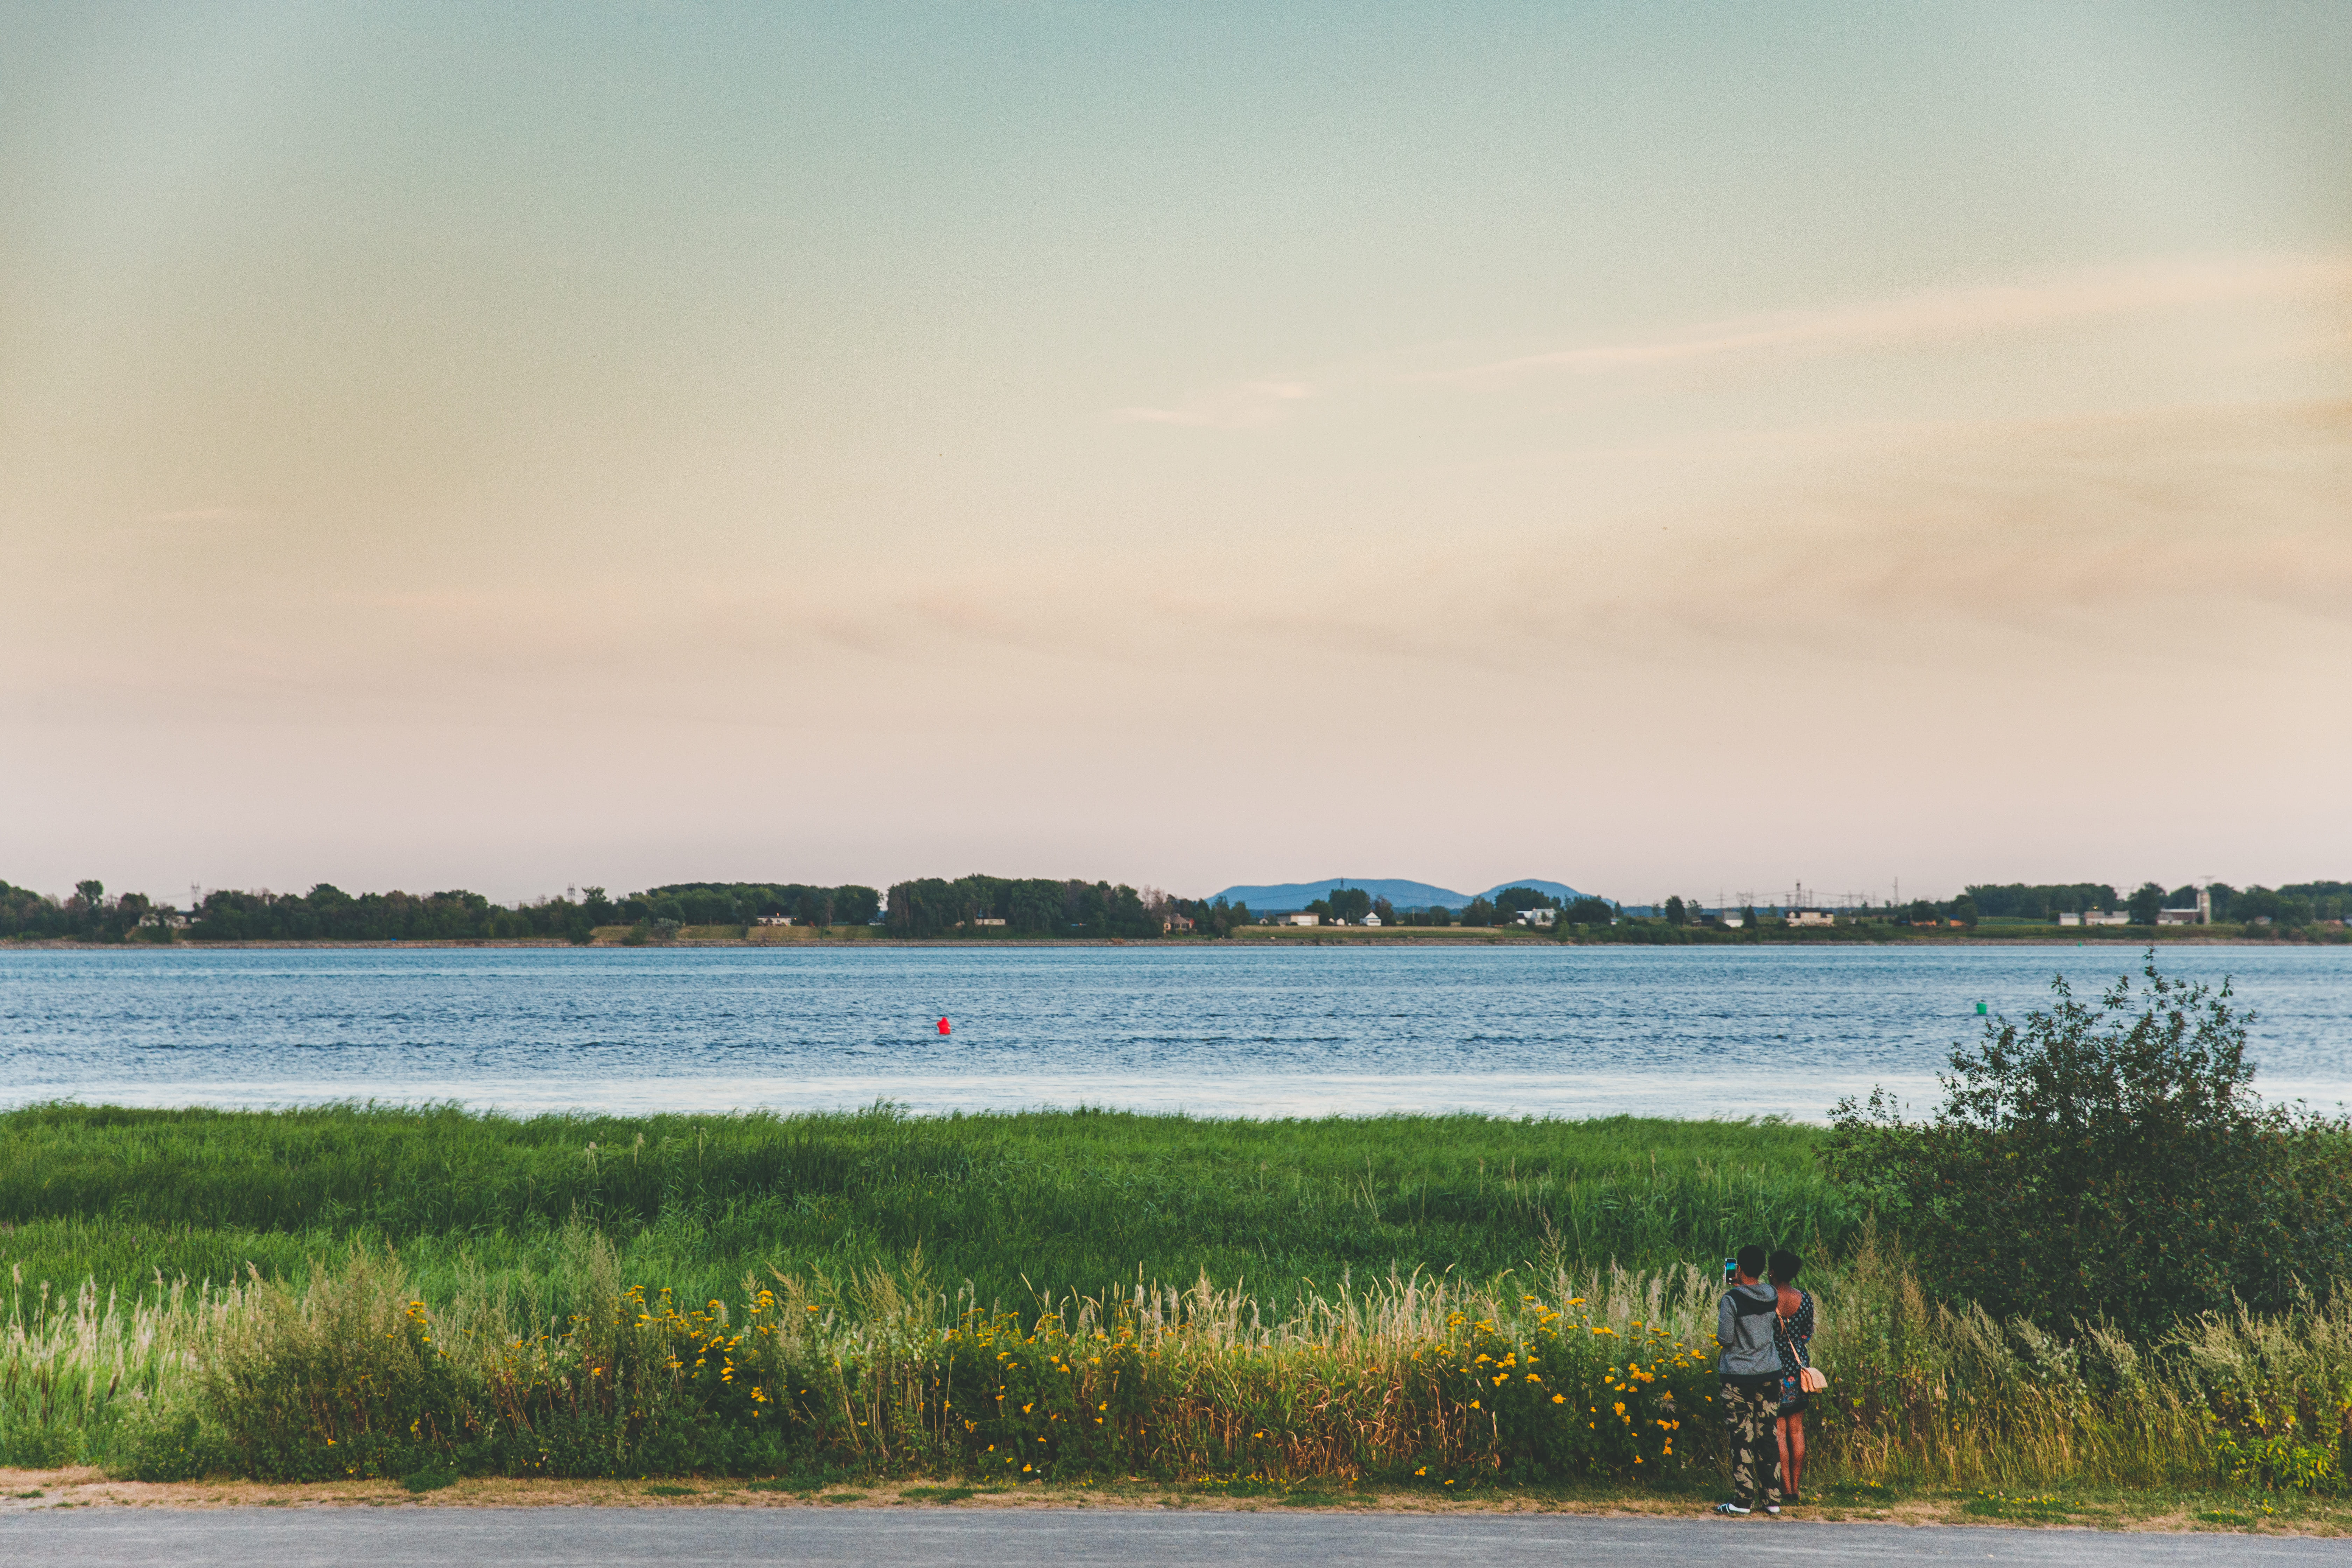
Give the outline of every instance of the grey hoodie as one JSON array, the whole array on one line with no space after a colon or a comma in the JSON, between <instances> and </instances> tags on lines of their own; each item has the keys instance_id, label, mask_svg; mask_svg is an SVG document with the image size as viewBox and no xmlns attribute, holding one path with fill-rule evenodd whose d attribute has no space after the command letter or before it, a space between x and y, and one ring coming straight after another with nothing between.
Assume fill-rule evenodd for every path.
<instances>
[{"instance_id":1,"label":"grey hoodie","mask_svg":"<svg viewBox=\"0 0 2352 1568\"><path fill-rule=\"evenodd\" d=\"M1745 1384L1759 1384L1778 1379L1782 1371L1773 1332L1778 1291L1769 1283L1736 1285L1727 1291L1719 1306L1717 1337L1719 1345L1718 1372L1725 1380Z\"/></svg>"}]
</instances>

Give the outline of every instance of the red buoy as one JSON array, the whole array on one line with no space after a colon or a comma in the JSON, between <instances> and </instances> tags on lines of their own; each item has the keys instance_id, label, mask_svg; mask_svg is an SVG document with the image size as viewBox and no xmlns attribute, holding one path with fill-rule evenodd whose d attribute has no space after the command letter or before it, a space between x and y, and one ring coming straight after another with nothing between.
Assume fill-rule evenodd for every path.
<instances>
[{"instance_id":1,"label":"red buoy","mask_svg":"<svg viewBox=\"0 0 2352 1568\"><path fill-rule=\"evenodd\" d=\"M938 1021L937 1026L938 1033L942 1036L951 1034L950 1021L946 1016L941 1016Z\"/></svg>"}]
</instances>

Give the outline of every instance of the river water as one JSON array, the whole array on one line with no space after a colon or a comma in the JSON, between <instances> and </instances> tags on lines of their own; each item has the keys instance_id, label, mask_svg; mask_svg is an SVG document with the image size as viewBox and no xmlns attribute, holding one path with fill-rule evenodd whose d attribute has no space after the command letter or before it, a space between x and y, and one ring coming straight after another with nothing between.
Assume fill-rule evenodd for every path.
<instances>
[{"instance_id":1,"label":"river water","mask_svg":"<svg viewBox=\"0 0 2352 1568\"><path fill-rule=\"evenodd\" d=\"M0 953L0 1104L61 1099L136 1105L277 1106L335 1100L449 1101L516 1112L575 1108L620 1112L851 1108L887 1100L918 1112L1080 1105L1255 1117L1453 1110L1539 1115L1642 1114L1824 1117L1838 1097L1886 1084L1924 1110L1950 1046L1976 1033L1975 1004L2015 1016L2045 1001L2054 971L2090 994L2140 961L2126 947L1577 947L910 948L24 952ZM2215 982L2233 974L2241 1001L2258 1011L2252 1048L2264 1094L2333 1107L2352 1100L2352 949L2173 947L2158 954L2167 971Z\"/></svg>"}]
</instances>

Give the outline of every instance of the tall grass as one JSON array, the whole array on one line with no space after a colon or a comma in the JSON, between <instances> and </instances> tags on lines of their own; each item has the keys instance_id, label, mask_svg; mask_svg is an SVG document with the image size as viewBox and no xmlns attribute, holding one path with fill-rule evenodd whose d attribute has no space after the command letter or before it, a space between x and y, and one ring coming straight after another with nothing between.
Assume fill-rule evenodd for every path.
<instances>
[{"instance_id":1,"label":"tall grass","mask_svg":"<svg viewBox=\"0 0 2352 1568\"><path fill-rule=\"evenodd\" d=\"M1722 1454L1712 1399L1713 1259L1745 1240L1790 1241L1808 1251L1823 1323L1814 1352L1834 1381L1811 1418L1816 1477L1958 1488L2095 1482L2339 1487L2352 1409L2352 1300L2312 1300L2278 1317L2209 1316L2144 1345L2095 1323L2060 1331L1943 1303L1812 1173L1811 1131L1771 1124L1398 1118L1248 1124L1106 1114L500 1120L450 1111L143 1112L47 1106L0 1116L0 1262L10 1268L0 1342L0 1464L94 1461L156 1478L216 1469L281 1478L398 1474L437 1465L510 1474L794 1473L1355 1477L1432 1489L1588 1476L1672 1488L1712 1478Z\"/></svg>"},{"instance_id":2,"label":"tall grass","mask_svg":"<svg viewBox=\"0 0 2352 1568\"><path fill-rule=\"evenodd\" d=\"M88 1458L159 1479L219 1469L282 1479L398 1474L443 1466L500 1474L950 1474L1025 1481L1086 1476L1351 1478L1436 1489L1592 1476L1667 1489L1712 1481L1722 1463L1710 1344L1717 1279L1699 1268L1528 1270L1477 1283L1424 1275L1340 1279L1282 1310L1201 1277L1182 1289L1140 1277L1089 1294L1040 1292L1018 1312L984 1309L968 1286L940 1287L919 1257L841 1279L772 1274L702 1300L628 1283L601 1234L572 1226L547 1276L448 1278L423 1289L394 1255L362 1250L298 1283L257 1279L205 1294L165 1289L124 1308L87 1290L66 1300L19 1299L0 1347L0 1463ZM2051 1485L2341 1487L2352 1395L2352 1300L2315 1300L2279 1319L2211 1315L2142 1348L2094 1325L2069 1336L1933 1302L1910 1270L1866 1237L1844 1268L1814 1283L1823 1324L1814 1352L1833 1380L1811 1419L1815 1479L1958 1488Z\"/></svg>"}]
</instances>

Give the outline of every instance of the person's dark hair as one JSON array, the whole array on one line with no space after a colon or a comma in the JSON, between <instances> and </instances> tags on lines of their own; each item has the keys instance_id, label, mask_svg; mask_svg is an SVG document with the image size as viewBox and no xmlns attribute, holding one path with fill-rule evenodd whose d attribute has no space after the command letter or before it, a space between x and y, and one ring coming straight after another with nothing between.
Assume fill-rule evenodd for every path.
<instances>
[{"instance_id":1,"label":"person's dark hair","mask_svg":"<svg viewBox=\"0 0 2352 1568\"><path fill-rule=\"evenodd\" d=\"M1770 1278L1777 1285L1787 1285L1793 1283L1801 1271L1801 1261L1794 1252L1783 1249L1773 1253L1769 1260Z\"/></svg>"},{"instance_id":2,"label":"person's dark hair","mask_svg":"<svg viewBox=\"0 0 2352 1568\"><path fill-rule=\"evenodd\" d=\"M1767 1267L1767 1249L1759 1245L1749 1245L1740 1248L1736 1257L1737 1265L1739 1271L1752 1278L1759 1278Z\"/></svg>"}]
</instances>

